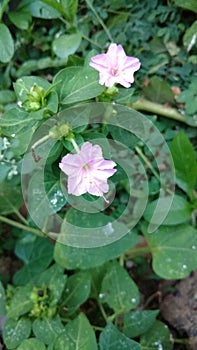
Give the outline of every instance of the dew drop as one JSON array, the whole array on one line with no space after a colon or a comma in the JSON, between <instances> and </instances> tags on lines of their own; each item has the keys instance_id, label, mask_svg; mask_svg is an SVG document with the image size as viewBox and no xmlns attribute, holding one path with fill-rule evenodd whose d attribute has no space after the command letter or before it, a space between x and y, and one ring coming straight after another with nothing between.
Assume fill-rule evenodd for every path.
<instances>
[{"instance_id":1,"label":"dew drop","mask_svg":"<svg viewBox=\"0 0 197 350\"><path fill-rule=\"evenodd\" d=\"M196 246L194 245L192 245L192 249L195 250L196 248Z\"/></svg>"},{"instance_id":2,"label":"dew drop","mask_svg":"<svg viewBox=\"0 0 197 350\"><path fill-rule=\"evenodd\" d=\"M100 293L99 296L100 299L102 299L106 296L105 295L104 293Z\"/></svg>"},{"instance_id":3,"label":"dew drop","mask_svg":"<svg viewBox=\"0 0 197 350\"><path fill-rule=\"evenodd\" d=\"M133 303L137 302L136 301L136 298L132 298L131 301Z\"/></svg>"},{"instance_id":4,"label":"dew drop","mask_svg":"<svg viewBox=\"0 0 197 350\"><path fill-rule=\"evenodd\" d=\"M187 265L183 264L182 267L184 270L187 269Z\"/></svg>"}]
</instances>

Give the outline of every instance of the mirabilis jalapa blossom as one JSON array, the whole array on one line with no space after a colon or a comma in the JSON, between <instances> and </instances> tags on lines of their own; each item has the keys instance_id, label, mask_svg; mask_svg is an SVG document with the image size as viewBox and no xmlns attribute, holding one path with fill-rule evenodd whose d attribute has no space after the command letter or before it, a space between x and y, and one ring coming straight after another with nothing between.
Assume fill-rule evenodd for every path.
<instances>
[{"instance_id":1,"label":"mirabilis jalapa blossom","mask_svg":"<svg viewBox=\"0 0 197 350\"><path fill-rule=\"evenodd\" d=\"M85 193L89 193L96 196L101 196L109 191L109 186L106 180L113 175L116 171L116 169L112 169L116 166L116 163L110 160L106 160L103 158L101 146L97 145L93 145L89 142L85 142L77 154L68 154L64 156L59 164L60 169L68 176L68 193L77 196L79 196Z\"/></svg>"},{"instance_id":2,"label":"mirabilis jalapa blossom","mask_svg":"<svg viewBox=\"0 0 197 350\"><path fill-rule=\"evenodd\" d=\"M99 71L99 83L107 87L111 87L117 83L125 87L125 88L129 88L134 81L134 72L140 69L141 64L138 58L126 56L125 52L122 46L112 43L109 47L107 53L99 54L91 58L90 66Z\"/></svg>"}]
</instances>

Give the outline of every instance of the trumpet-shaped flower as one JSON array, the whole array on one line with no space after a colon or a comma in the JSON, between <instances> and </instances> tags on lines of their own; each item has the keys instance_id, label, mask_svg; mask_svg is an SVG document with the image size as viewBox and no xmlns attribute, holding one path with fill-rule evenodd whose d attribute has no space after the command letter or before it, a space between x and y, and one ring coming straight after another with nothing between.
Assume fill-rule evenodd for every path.
<instances>
[{"instance_id":1,"label":"trumpet-shaped flower","mask_svg":"<svg viewBox=\"0 0 197 350\"><path fill-rule=\"evenodd\" d=\"M116 169L112 169L116 166L116 163L112 161L104 159L102 153L101 147L98 145L93 145L89 142L85 142L82 146L80 151L76 154L69 154L63 157L59 166L64 173L68 175L68 193L77 196L79 196L87 192L93 195L100 196L109 191L109 186L106 180L113 175L116 171Z\"/></svg>"},{"instance_id":2,"label":"trumpet-shaped flower","mask_svg":"<svg viewBox=\"0 0 197 350\"><path fill-rule=\"evenodd\" d=\"M99 71L100 78L99 83L107 87L111 87L117 83L127 88L129 88L134 81L134 75L133 77L135 71L139 70L141 64L138 58L126 56L125 52L122 46L114 43L109 46L107 53L100 54L95 56L91 58L90 66Z\"/></svg>"}]
</instances>

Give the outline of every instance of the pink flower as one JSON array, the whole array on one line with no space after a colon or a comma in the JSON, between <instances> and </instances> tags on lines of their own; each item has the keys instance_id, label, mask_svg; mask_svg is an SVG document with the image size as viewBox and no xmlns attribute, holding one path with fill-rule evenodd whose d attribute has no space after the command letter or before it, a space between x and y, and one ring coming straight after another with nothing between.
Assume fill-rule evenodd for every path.
<instances>
[{"instance_id":1,"label":"pink flower","mask_svg":"<svg viewBox=\"0 0 197 350\"><path fill-rule=\"evenodd\" d=\"M98 145L93 145L89 142L85 142L82 146L80 151L76 154L69 154L63 157L59 166L64 173L68 175L68 193L77 196L79 196L87 192L93 195L100 196L109 191L109 186L106 180L113 175L117 170L112 168L117 165L114 161L106 160L103 157L101 147Z\"/></svg>"},{"instance_id":2,"label":"pink flower","mask_svg":"<svg viewBox=\"0 0 197 350\"><path fill-rule=\"evenodd\" d=\"M134 81L134 75L133 77L135 71L139 70L141 64L138 58L126 56L125 52L122 46L114 43L110 45L106 54L105 53L97 55L91 58L90 66L94 68L99 72L100 78L99 83L108 87L112 87L116 83L120 84L128 89Z\"/></svg>"}]
</instances>

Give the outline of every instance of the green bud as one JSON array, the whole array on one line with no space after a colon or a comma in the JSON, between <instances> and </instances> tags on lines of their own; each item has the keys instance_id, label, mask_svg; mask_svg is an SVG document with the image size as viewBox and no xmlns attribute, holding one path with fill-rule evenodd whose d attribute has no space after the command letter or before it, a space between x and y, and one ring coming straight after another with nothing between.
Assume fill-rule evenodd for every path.
<instances>
[{"instance_id":1,"label":"green bud","mask_svg":"<svg viewBox=\"0 0 197 350\"><path fill-rule=\"evenodd\" d=\"M61 125L55 126L50 129L49 134L50 137L56 140L58 140L64 137L66 137L70 134L71 130L71 128L69 124L63 124Z\"/></svg>"},{"instance_id":2,"label":"green bud","mask_svg":"<svg viewBox=\"0 0 197 350\"><path fill-rule=\"evenodd\" d=\"M26 101L24 101L25 106L26 104L26 110L29 111L36 111L42 108L46 105L45 96L46 92L42 87L37 85L38 84L34 84L30 89L28 93L27 92L27 97Z\"/></svg>"},{"instance_id":3,"label":"green bud","mask_svg":"<svg viewBox=\"0 0 197 350\"><path fill-rule=\"evenodd\" d=\"M34 84L30 89L29 93L27 94L30 100L31 99L33 101L40 101L43 97L44 99L45 94L45 90L41 87L36 84Z\"/></svg>"},{"instance_id":4,"label":"green bud","mask_svg":"<svg viewBox=\"0 0 197 350\"><path fill-rule=\"evenodd\" d=\"M35 102L31 101L33 102L28 101L27 103L26 110L29 111L36 111L40 109L41 107L40 103L39 102Z\"/></svg>"},{"instance_id":5,"label":"green bud","mask_svg":"<svg viewBox=\"0 0 197 350\"><path fill-rule=\"evenodd\" d=\"M111 87L106 89L104 93L109 96L113 96L112 97L118 94L119 90L115 85Z\"/></svg>"}]
</instances>

